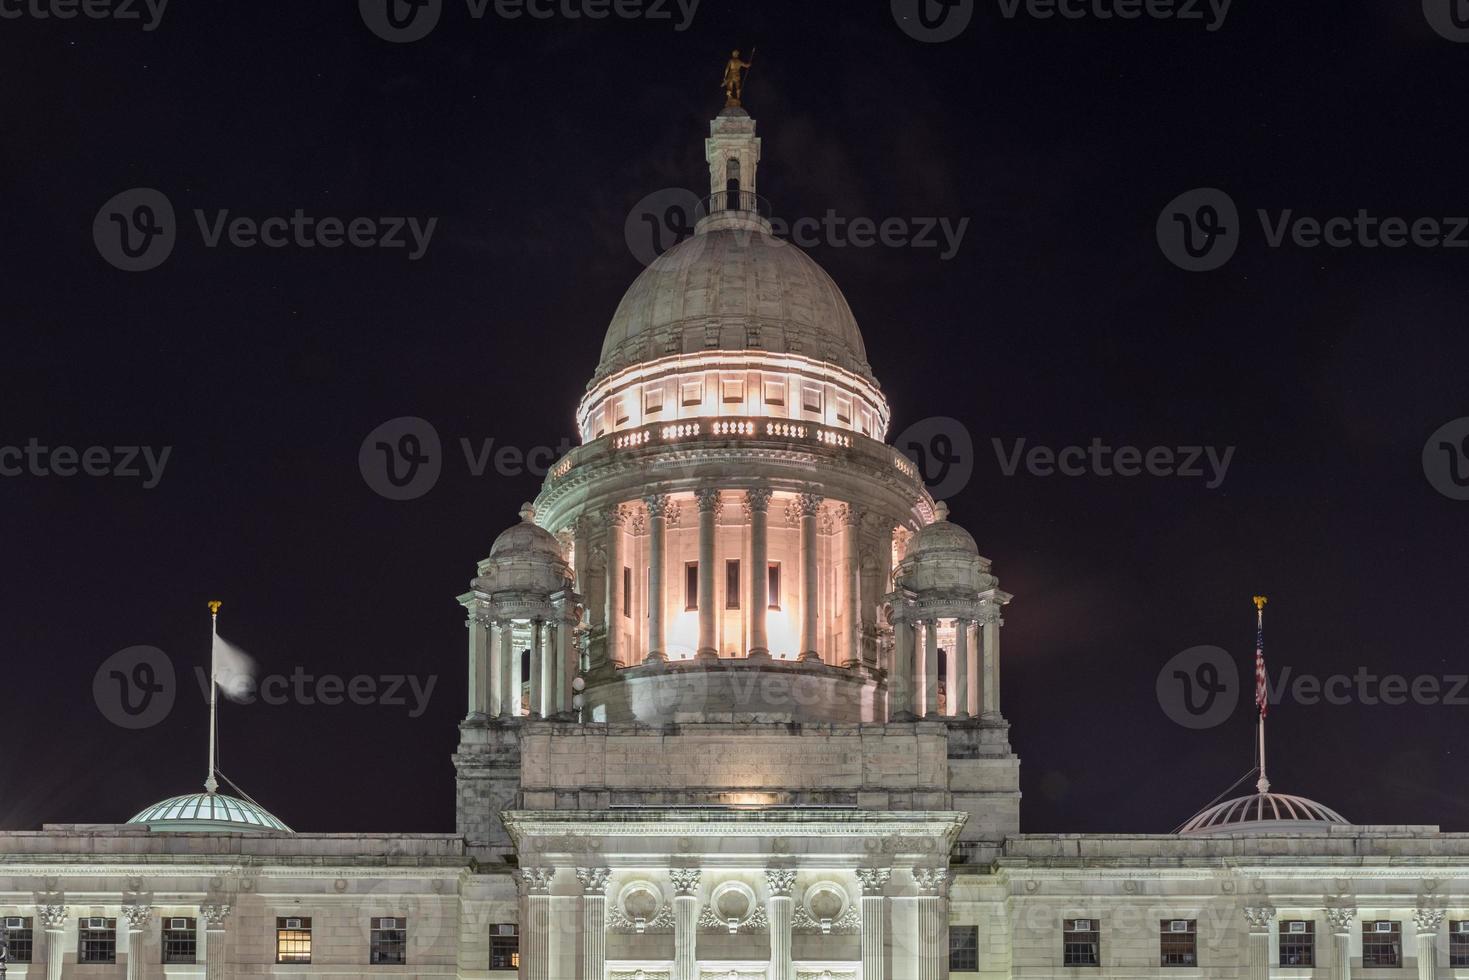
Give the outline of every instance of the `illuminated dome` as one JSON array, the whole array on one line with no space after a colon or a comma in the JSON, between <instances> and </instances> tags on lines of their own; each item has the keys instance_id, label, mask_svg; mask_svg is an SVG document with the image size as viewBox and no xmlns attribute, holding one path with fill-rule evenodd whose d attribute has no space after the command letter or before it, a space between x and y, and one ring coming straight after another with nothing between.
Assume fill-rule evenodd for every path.
<instances>
[{"instance_id":1,"label":"illuminated dome","mask_svg":"<svg viewBox=\"0 0 1469 980\"><path fill-rule=\"evenodd\" d=\"M573 574L563 555L561 545L555 536L535 523L535 509L527 503L521 510L521 522L504 531L493 544L490 556L479 564L475 588L486 594L510 592L535 592L552 593L569 587Z\"/></svg>"},{"instance_id":2,"label":"illuminated dome","mask_svg":"<svg viewBox=\"0 0 1469 980\"><path fill-rule=\"evenodd\" d=\"M1193 817L1179 830L1180 834L1191 835L1270 832L1275 831L1296 832L1326 831L1333 826L1349 826L1349 822L1337 812L1319 803L1302 797L1266 792L1260 792L1249 796L1228 800L1205 809Z\"/></svg>"},{"instance_id":3,"label":"illuminated dome","mask_svg":"<svg viewBox=\"0 0 1469 980\"><path fill-rule=\"evenodd\" d=\"M126 822L131 825L146 825L151 832L265 833L288 834L294 831L267 811L253 803L220 793L197 793L170 798L148 807Z\"/></svg>"},{"instance_id":4,"label":"illuminated dome","mask_svg":"<svg viewBox=\"0 0 1469 980\"><path fill-rule=\"evenodd\" d=\"M798 354L846 369L871 382L873 378L861 334L845 298L831 277L799 248L751 226L702 231L665 252L634 281L614 313L604 341L595 378L676 353L700 353L713 350Z\"/></svg>"},{"instance_id":5,"label":"illuminated dome","mask_svg":"<svg viewBox=\"0 0 1469 980\"><path fill-rule=\"evenodd\" d=\"M920 528L909 543L905 556L895 571L895 580L904 587L916 591L953 589L983 591L994 587L996 579L988 573L989 562L980 556L975 541L969 532L948 520L949 511L946 503L940 502L935 505L936 520Z\"/></svg>"},{"instance_id":6,"label":"illuminated dome","mask_svg":"<svg viewBox=\"0 0 1469 980\"><path fill-rule=\"evenodd\" d=\"M528 504L521 509L521 522L512 526L498 536L491 548L490 557L504 559L515 557L529 558L537 555L553 559L558 563L563 562L561 547L555 536L534 523L535 510Z\"/></svg>"}]
</instances>

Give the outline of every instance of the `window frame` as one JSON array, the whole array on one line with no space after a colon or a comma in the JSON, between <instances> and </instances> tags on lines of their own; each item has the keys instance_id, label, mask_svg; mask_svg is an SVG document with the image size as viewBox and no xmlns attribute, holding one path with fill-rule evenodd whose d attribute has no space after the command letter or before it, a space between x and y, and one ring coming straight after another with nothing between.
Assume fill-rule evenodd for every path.
<instances>
[{"instance_id":1,"label":"window frame","mask_svg":"<svg viewBox=\"0 0 1469 980\"><path fill-rule=\"evenodd\" d=\"M769 561L767 569L767 610L779 611L782 607L780 591L781 581L781 561Z\"/></svg>"},{"instance_id":2,"label":"window frame","mask_svg":"<svg viewBox=\"0 0 1469 980\"><path fill-rule=\"evenodd\" d=\"M1062 919L1062 966L1068 968L1100 968L1100 923L1097 917L1084 918L1079 917L1070 919ZM1084 959L1084 948L1090 945L1090 959ZM1078 929L1078 923L1087 923L1088 929ZM1073 954L1073 946L1078 948Z\"/></svg>"},{"instance_id":3,"label":"window frame","mask_svg":"<svg viewBox=\"0 0 1469 980\"><path fill-rule=\"evenodd\" d=\"M497 923L490 926L489 963L488 969L492 971L515 971L519 969L520 951L518 925L514 923ZM502 965L496 966L497 940L502 960ZM513 941L513 947L506 941Z\"/></svg>"},{"instance_id":4,"label":"window frame","mask_svg":"<svg viewBox=\"0 0 1469 980\"><path fill-rule=\"evenodd\" d=\"M198 960L198 936L197 921L196 917L167 915L162 917L160 936L160 951L161 963L167 965L186 964L196 964ZM173 929L172 922L176 920L183 920L187 925L182 929Z\"/></svg>"},{"instance_id":5,"label":"window frame","mask_svg":"<svg viewBox=\"0 0 1469 980\"><path fill-rule=\"evenodd\" d=\"M407 965L408 933L408 918L404 916L382 916L370 918L369 949L369 965ZM382 958L393 955L396 951L396 958ZM394 923L390 926L383 923Z\"/></svg>"},{"instance_id":6,"label":"window frame","mask_svg":"<svg viewBox=\"0 0 1469 980\"><path fill-rule=\"evenodd\" d=\"M312 916L277 916L276 920L275 937L275 964L280 965L308 965L312 963L313 947ZM299 948L287 951L282 948L285 942L293 942L299 945L304 943L304 952ZM301 925L296 928L290 928L285 924L292 919L300 921ZM288 939L288 933L295 937ZM304 954L304 959L298 958Z\"/></svg>"},{"instance_id":7,"label":"window frame","mask_svg":"<svg viewBox=\"0 0 1469 980\"><path fill-rule=\"evenodd\" d=\"M1380 919L1378 920L1363 920L1362 925L1362 953L1361 960L1363 969L1398 969L1406 965L1402 944L1402 926L1400 920ZM1380 946L1390 951L1393 962L1382 962L1383 952ZM1376 926L1384 921L1393 927L1387 931L1378 931ZM1369 939L1374 951L1369 955ZM1381 937L1386 937L1385 943Z\"/></svg>"},{"instance_id":8,"label":"window frame","mask_svg":"<svg viewBox=\"0 0 1469 980\"><path fill-rule=\"evenodd\" d=\"M1199 964L1198 960L1197 919L1160 919L1159 936L1159 968L1197 968ZM1172 923L1180 921L1189 924L1184 931L1173 931ZM1174 950L1168 949L1170 941L1177 943L1181 948ZM1176 937L1187 937L1183 941Z\"/></svg>"},{"instance_id":9,"label":"window frame","mask_svg":"<svg viewBox=\"0 0 1469 980\"><path fill-rule=\"evenodd\" d=\"M22 922L21 926L7 928L7 932L10 949L10 957L9 962L13 964L31 964L34 954L34 918L29 916L3 916L4 920L18 919ZM24 952L19 952L23 948Z\"/></svg>"},{"instance_id":10,"label":"window frame","mask_svg":"<svg viewBox=\"0 0 1469 980\"><path fill-rule=\"evenodd\" d=\"M698 611L698 581L699 563L695 561L686 561L684 565L685 611Z\"/></svg>"},{"instance_id":11,"label":"window frame","mask_svg":"<svg viewBox=\"0 0 1469 980\"><path fill-rule=\"evenodd\" d=\"M725 566L726 571L725 582L725 600L724 609L729 610L739 610L741 606L741 559L726 559Z\"/></svg>"},{"instance_id":12,"label":"window frame","mask_svg":"<svg viewBox=\"0 0 1469 980\"><path fill-rule=\"evenodd\" d=\"M115 964L117 960L117 921L115 917L95 916L82 916L78 918L77 941L77 965L98 964ZM93 927L89 923L100 919L104 924L99 927ZM89 941L94 944L89 950Z\"/></svg>"},{"instance_id":13,"label":"window frame","mask_svg":"<svg viewBox=\"0 0 1469 980\"><path fill-rule=\"evenodd\" d=\"M1469 968L1469 927L1460 932L1460 927L1469 920L1450 920L1449 925L1449 938L1448 951L1450 968Z\"/></svg>"},{"instance_id":14,"label":"window frame","mask_svg":"<svg viewBox=\"0 0 1469 980\"><path fill-rule=\"evenodd\" d=\"M1305 919L1286 919L1279 922L1277 964L1283 968L1314 968L1315 964L1316 940L1313 920ZM1288 949L1294 951L1297 956L1304 955L1305 959L1287 962ZM1293 933L1289 927L1296 922L1304 923L1305 930ZM1304 940L1296 939L1303 936Z\"/></svg>"},{"instance_id":15,"label":"window frame","mask_svg":"<svg viewBox=\"0 0 1469 980\"><path fill-rule=\"evenodd\" d=\"M949 931L949 940L948 961L950 973L959 972L978 972L979 968L978 925L951 925Z\"/></svg>"}]
</instances>

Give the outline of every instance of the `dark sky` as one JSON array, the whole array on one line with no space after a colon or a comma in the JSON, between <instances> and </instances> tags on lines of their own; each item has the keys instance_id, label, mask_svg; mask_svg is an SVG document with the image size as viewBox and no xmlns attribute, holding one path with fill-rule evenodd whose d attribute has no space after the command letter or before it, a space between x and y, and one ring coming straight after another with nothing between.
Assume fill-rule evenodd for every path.
<instances>
[{"instance_id":1,"label":"dark sky","mask_svg":"<svg viewBox=\"0 0 1469 980\"><path fill-rule=\"evenodd\" d=\"M402 705L226 705L221 769L298 830L452 831L454 726L464 712L464 616L453 600L539 478L469 473L458 440L531 449L574 436L573 413L620 295L641 269L622 232L635 202L662 187L705 188L702 145L727 50L759 45L746 100L765 142L759 189L782 215L969 219L962 247L946 262L932 249L819 245L810 251L845 290L894 413L893 435L933 415L958 418L973 440L972 479L949 500L1014 598L1004 635L1004 707L1022 763L1025 830L1167 832L1251 766L1250 693L1223 725L1195 732L1168 719L1154 687L1165 661L1196 644L1223 646L1246 671L1254 644L1252 594L1266 592L1270 671L1450 677L1469 671L1464 624L1469 505L1435 490L1421 459L1431 432L1469 413L1466 248L1269 247L1255 212L1446 219L1466 214L1464 125L1469 46L1438 36L1415 0L1285 4L1237 0L1218 31L1197 20L1038 19L984 0L956 40L925 44L900 29L887 3L704 0L686 31L665 20L476 19L450 0L434 33L413 44L380 41L350 3L175 3L154 30L118 20L11 18L0 24L3 349L0 447L171 446L163 478L0 476L0 829L124 819L153 800L196 789L204 772L206 713L191 672L208 657L207 598L225 599L220 631L275 674L438 677L425 712ZM1460 787L1469 705L1361 703L1277 705L1270 717L1275 788L1320 799L1360 823L1424 823L1469 830L1469 801ZM313 216L439 218L429 250L205 247L192 211L266 218L300 209ZM1003 475L991 442L1236 447L1226 478ZM363 481L356 454L369 430L400 415L431 420L446 446L441 479L416 501L386 501ZM1171 199L1198 186L1223 189L1239 207L1238 254L1215 272L1184 272L1160 251L1154 225ZM114 269L94 244L93 219L112 196L139 186L162 191L180 217L174 252L151 272ZM177 704L157 726L129 732L100 711L92 680L110 655L139 644L164 650L178 669Z\"/></svg>"}]
</instances>

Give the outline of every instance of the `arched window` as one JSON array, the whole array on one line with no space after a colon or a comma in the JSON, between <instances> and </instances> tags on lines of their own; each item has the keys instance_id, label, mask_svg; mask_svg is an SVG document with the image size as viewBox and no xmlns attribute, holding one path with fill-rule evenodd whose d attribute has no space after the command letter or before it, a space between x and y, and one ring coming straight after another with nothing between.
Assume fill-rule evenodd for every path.
<instances>
[{"instance_id":1,"label":"arched window","mask_svg":"<svg viewBox=\"0 0 1469 980\"><path fill-rule=\"evenodd\" d=\"M741 209L741 176L740 161L736 158L730 158L726 165L726 200L725 205L726 209L735 210Z\"/></svg>"}]
</instances>

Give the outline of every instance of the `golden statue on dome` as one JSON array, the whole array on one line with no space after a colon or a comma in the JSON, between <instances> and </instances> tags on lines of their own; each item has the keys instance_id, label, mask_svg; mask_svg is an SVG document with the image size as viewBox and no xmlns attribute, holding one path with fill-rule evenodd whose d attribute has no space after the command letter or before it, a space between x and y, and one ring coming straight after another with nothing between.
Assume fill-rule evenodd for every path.
<instances>
[{"instance_id":1,"label":"golden statue on dome","mask_svg":"<svg viewBox=\"0 0 1469 980\"><path fill-rule=\"evenodd\" d=\"M725 69L722 85L726 95L726 108L740 107L744 81L752 64L755 51L753 47L749 61L741 60L741 53L739 49L733 50Z\"/></svg>"}]
</instances>

